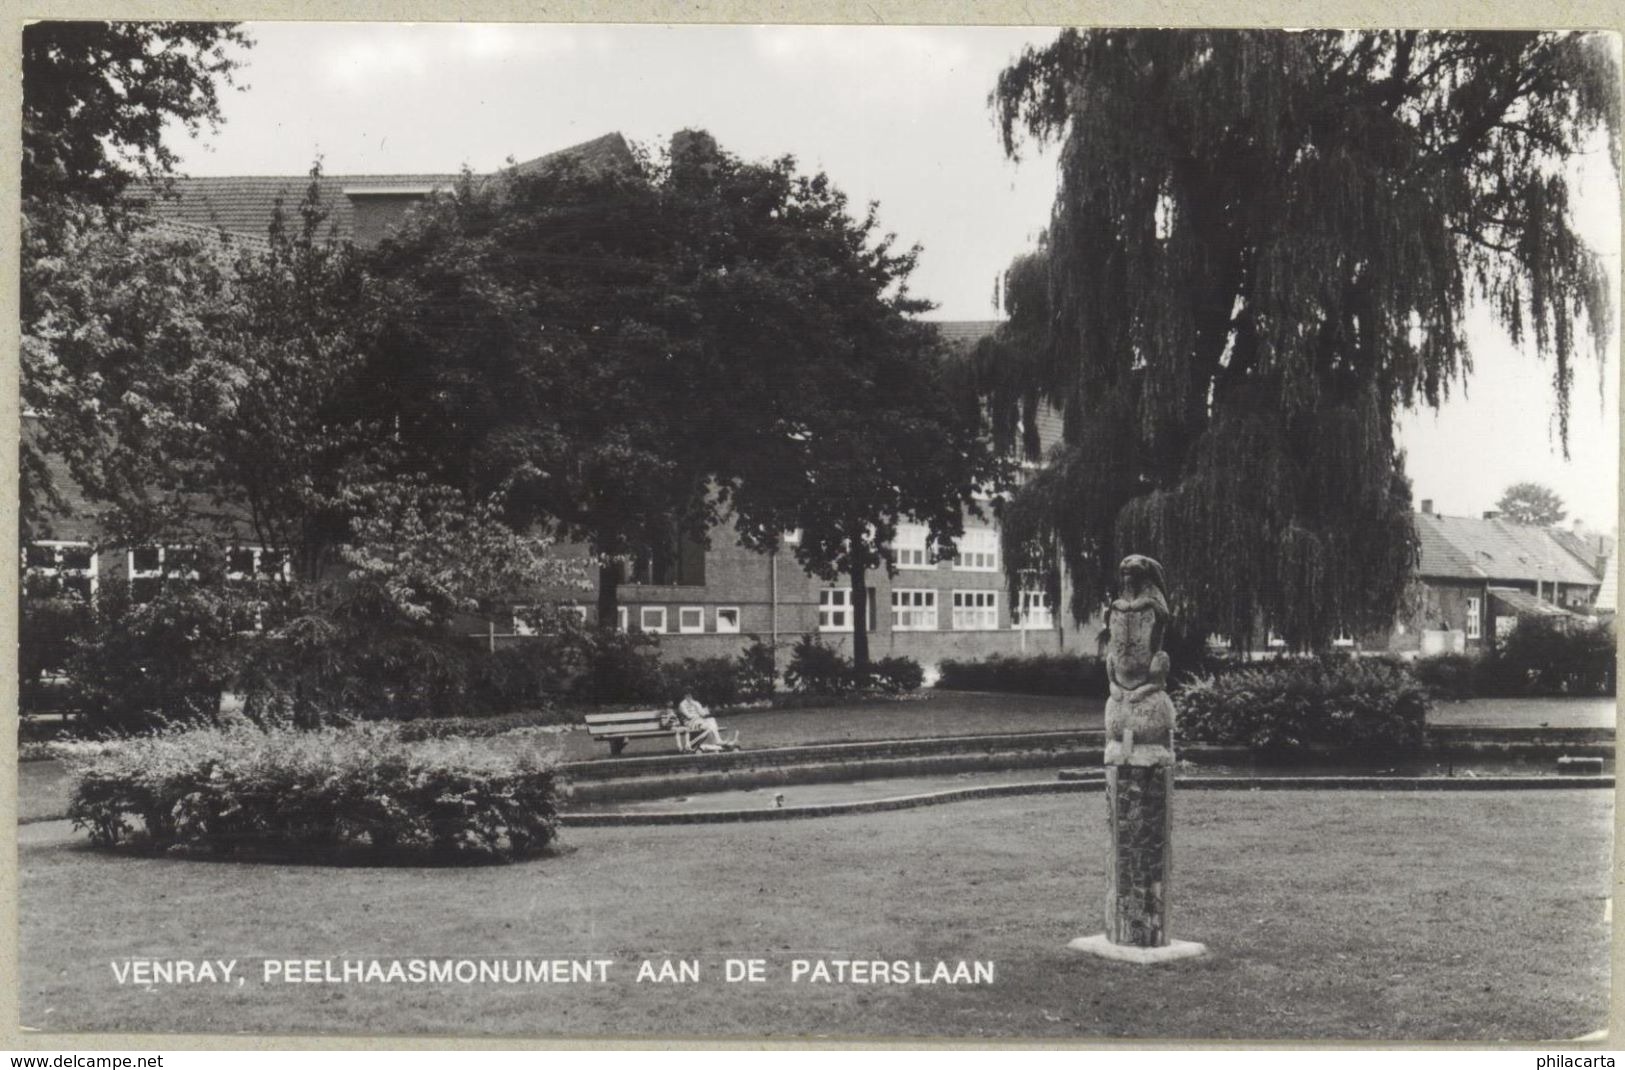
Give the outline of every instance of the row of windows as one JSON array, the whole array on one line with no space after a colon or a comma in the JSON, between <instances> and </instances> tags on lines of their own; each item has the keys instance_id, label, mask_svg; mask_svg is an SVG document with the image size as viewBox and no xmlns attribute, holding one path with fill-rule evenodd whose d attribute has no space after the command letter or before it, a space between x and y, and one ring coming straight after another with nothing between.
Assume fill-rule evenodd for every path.
<instances>
[{"instance_id":1,"label":"row of windows","mask_svg":"<svg viewBox=\"0 0 1625 1070\"><path fill-rule=\"evenodd\" d=\"M891 588L891 631L940 631L939 591L935 589ZM994 630L998 628L999 591L987 589L950 591L950 628L957 631ZM826 588L820 591L818 627L823 632L850 632L853 624L850 588ZM1047 630L1054 628L1053 608L1048 592L1023 590L1011 626L1018 629ZM876 603L874 589L870 587L868 600L868 630L875 631Z\"/></svg>"},{"instance_id":2,"label":"row of windows","mask_svg":"<svg viewBox=\"0 0 1625 1070\"><path fill-rule=\"evenodd\" d=\"M24 572L30 581L53 581L59 587L89 600L95 597L100 577L100 554L86 542L42 541L28 544L23 551ZM126 578L134 601L143 602L152 600L166 580L197 580L198 551L192 546L143 546L126 551ZM234 547L227 549L225 575L226 580L289 579L289 565L283 552L257 547Z\"/></svg>"},{"instance_id":3,"label":"row of windows","mask_svg":"<svg viewBox=\"0 0 1625 1070\"><path fill-rule=\"evenodd\" d=\"M987 528L969 530L955 542L955 553L950 559L956 571L998 572L998 536L995 530ZM931 554L928 543L929 531L925 525L903 524L898 527L892 546L895 564L900 568L934 569L937 563Z\"/></svg>"},{"instance_id":4,"label":"row of windows","mask_svg":"<svg viewBox=\"0 0 1625 1070\"><path fill-rule=\"evenodd\" d=\"M740 632L740 611L738 607L714 607L710 614L710 627L707 626L707 606L681 606L676 609L676 632L680 634L701 634L709 632L720 634L736 634ZM629 630L631 608L636 609L638 630L651 634L668 634L670 619L667 606L644 605L635 607L619 606L618 611L618 625L621 631Z\"/></svg>"}]
</instances>

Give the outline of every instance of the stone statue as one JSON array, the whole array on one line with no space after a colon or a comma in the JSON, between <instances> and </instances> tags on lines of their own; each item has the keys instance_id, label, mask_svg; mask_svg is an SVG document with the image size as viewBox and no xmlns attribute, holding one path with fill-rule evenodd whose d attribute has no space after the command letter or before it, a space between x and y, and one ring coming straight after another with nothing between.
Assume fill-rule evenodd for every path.
<instances>
[{"instance_id":1,"label":"stone statue","mask_svg":"<svg viewBox=\"0 0 1625 1070\"><path fill-rule=\"evenodd\" d=\"M1157 561L1139 554L1125 557L1119 567L1121 590L1105 615L1108 638L1106 664L1109 692L1105 713L1106 743L1104 758L1106 765L1164 765L1173 763L1172 737L1175 709L1165 689L1170 661L1162 646L1169 619L1163 570Z\"/></svg>"},{"instance_id":2,"label":"stone statue","mask_svg":"<svg viewBox=\"0 0 1625 1070\"><path fill-rule=\"evenodd\" d=\"M1105 932L1071 941L1070 948L1111 959L1147 964L1204 954L1204 944L1171 939L1168 927L1168 899L1172 869L1172 806L1174 791L1173 730L1176 710L1165 686L1171 664L1162 644L1170 621L1163 570L1158 562L1142 555L1129 555L1119 564L1120 592L1106 613L1106 668L1109 691L1105 715L1106 740L1103 752L1109 835L1106 871Z\"/></svg>"}]
</instances>

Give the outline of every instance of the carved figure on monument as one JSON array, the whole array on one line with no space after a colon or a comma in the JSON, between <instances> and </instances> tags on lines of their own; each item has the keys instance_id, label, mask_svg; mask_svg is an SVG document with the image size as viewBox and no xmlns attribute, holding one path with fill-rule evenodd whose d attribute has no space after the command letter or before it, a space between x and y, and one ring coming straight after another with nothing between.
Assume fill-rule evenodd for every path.
<instances>
[{"instance_id":1,"label":"carved figure on monument","mask_svg":"<svg viewBox=\"0 0 1625 1070\"><path fill-rule=\"evenodd\" d=\"M1170 616L1161 564L1139 554L1125 557L1118 568L1122 588L1105 615L1108 639L1106 665L1109 693L1105 714L1106 741L1105 764L1164 765L1173 763L1172 737L1175 709L1165 689L1170 661L1162 646Z\"/></svg>"},{"instance_id":2,"label":"carved figure on monument","mask_svg":"<svg viewBox=\"0 0 1625 1070\"><path fill-rule=\"evenodd\" d=\"M1176 710L1165 688L1170 666L1163 644L1170 618L1161 564L1143 555L1129 555L1120 563L1121 590L1106 612L1106 664L1109 692L1106 708L1105 781L1109 837L1104 932L1070 941L1069 947L1106 958L1146 965L1204 954L1204 944L1170 938L1168 897L1172 871L1173 731Z\"/></svg>"}]
</instances>

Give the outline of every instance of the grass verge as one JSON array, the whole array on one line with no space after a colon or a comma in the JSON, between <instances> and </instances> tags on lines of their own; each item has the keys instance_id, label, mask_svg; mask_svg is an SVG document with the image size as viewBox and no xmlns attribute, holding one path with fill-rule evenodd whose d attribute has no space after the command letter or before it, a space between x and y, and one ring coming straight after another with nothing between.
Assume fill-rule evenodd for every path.
<instances>
[{"instance_id":1,"label":"grass verge","mask_svg":"<svg viewBox=\"0 0 1625 1070\"><path fill-rule=\"evenodd\" d=\"M121 858L88 850L62 826L28 826L21 847L20 1020L50 1031L389 1033L582 1036L1351 1038L1384 1041L1570 1038L1602 1027L1606 1013L1608 928L1604 921L1613 807L1608 792L1510 793L1184 793L1178 802L1173 934L1209 944L1209 957L1155 969L1103 962L1066 951L1066 940L1098 931L1105 829L1099 796L1040 796L823 821L747 826L569 830L555 856L505 869L342 869ZM605 985L264 985L260 959L368 957L611 957L618 965ZM993 960L997 981L985 987L791 984L792 959ZM239 958L250 978L244 987L117 985L110 963L129 957ZM682 986L633 982L640 960L697 959L703 980ZM719 977L724 957L766 958L765 984L726 984Z\"/></svg>"}]
</instances>

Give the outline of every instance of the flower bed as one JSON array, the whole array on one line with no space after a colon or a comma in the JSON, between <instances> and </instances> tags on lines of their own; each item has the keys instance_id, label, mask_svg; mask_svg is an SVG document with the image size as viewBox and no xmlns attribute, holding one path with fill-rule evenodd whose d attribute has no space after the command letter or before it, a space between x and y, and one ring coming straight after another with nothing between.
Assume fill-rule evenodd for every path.
<instances>
[{"instance_id":1,"label":"flower bed","mask_svg":"<svg viewBox=\"0 0 1625 1070\"><path fill-rule=\"evenodd\" d=\"M498 741L461 738L405 740L393 725L369 725L311 731L243 726L189 730L92 743L58 744L54 749L75 778L69 816L98 845L172 852L300 858L342 856L364 847L379 857L457 861L513 861L540 853L552 840L557 826L557 759L545 736L515 732Z\"/></svg>"}]
</instances>

